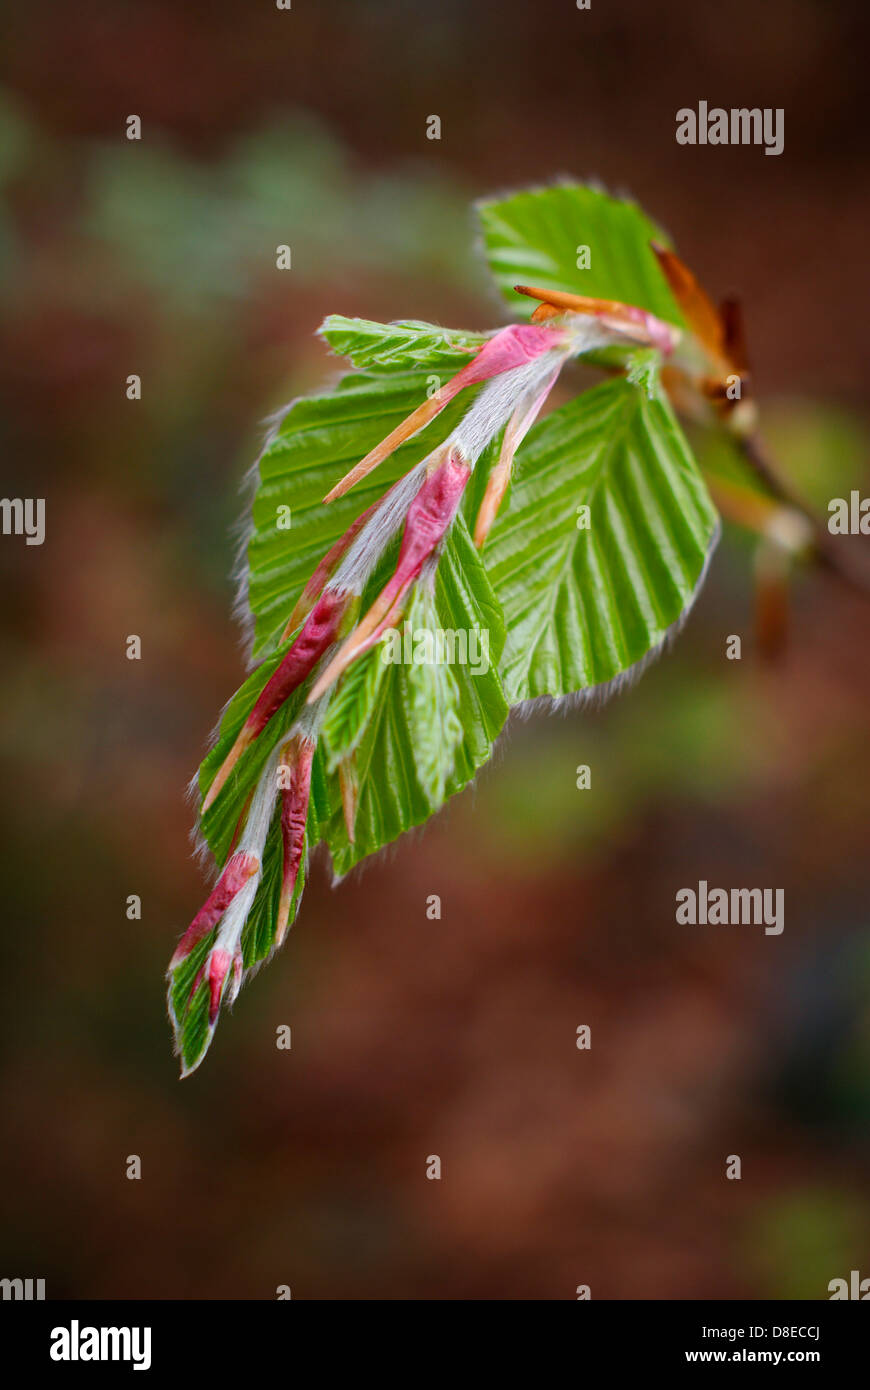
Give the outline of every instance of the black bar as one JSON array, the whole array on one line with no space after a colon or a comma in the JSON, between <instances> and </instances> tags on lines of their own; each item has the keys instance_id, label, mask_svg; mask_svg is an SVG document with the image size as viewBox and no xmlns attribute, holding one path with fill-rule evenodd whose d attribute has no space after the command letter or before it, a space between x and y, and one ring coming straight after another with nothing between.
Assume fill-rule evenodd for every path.
<instances>
[{"instance_id":1,"label":"black bar","mask_svg":"<svg viewBox=\"0 0 870 1390\"><path fill-rule=\"evenodd\" d=\"M362 1374L390 1362L402 1380L428 1378L441 1362L452 1376L461 1364L453 1334L477 1356L485 1354L489 1384L502 1364L513 1380L518 1377L523 1353L532 1358L536 1382L547 1382L557 1355L579 1374L640 1370L650 1374L715 1366L805 1366L825 1374L862 1364L870 1326L867 1312L859 1302L577 1302L570 1308L553 1303L508 1303L436 1304L423 1316L419 1304L384 1305L360 1300L362 1307L294 1299L282 1302L60 1302L0 1302L4 1364L65 1375L134 1374L134 1358L142 1362L141 1374L230 1376L274 1364L275 1373L299 1378L307 1364L330 1370L342 1355ZM84 1360L91 1349L129 1359ZM119 1333L96 1339L92 1329L113 1329ZM52 1352L73 1355L78 1359L53 1359ZM409 1361L407 1337L415 1350Z\"/></svg>"}]
</instances>

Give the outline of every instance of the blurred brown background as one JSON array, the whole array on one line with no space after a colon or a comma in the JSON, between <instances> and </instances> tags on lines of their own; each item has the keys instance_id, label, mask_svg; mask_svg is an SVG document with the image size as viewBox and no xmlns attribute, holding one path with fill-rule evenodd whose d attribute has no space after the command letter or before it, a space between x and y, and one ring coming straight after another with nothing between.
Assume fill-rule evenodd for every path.
<instances>
[{"instance_id":1,"label":"blurred brown background","mask_svg":"<svg viewBox=\"0 0 870 1390\"><path fill-rule=\"evenodd\" d=\"M326 311L489 328L503 315L474 250L471 198L561 174L593 176L640 199L715 293L740 292L771 437L817 504L866 484L866 83L860 4L738 0L731 4L501 0L406 1L179 4L89 0L6 8L0 105L0 427L5 495L46 498L46 544L2 537L4 888L1 1275L46 1277L49 1296L272 1298L283 1283L299 1298L570 1298L586 1282L595 1298L826 1297L829 1279L870 1270L870 865L867 861L869 606L814 573L795 585L790 649L772 666L752 648L752 550L727 532L701 600L676 648L612 707L517 725L473 791L335 891L319 863L283 954L245 990L200 1073L179 1085L164 1014L163 968L204 889L189 850L185 784L243 664L229 614L236 490L267 412L336 371L311 334ZM786 932L676 926L673 894L702 877L713 885L785 887ZM785 150L678 147L674 112L699 101L785 108ZM724 660L727 634L744 634L744 661ZM275 245L293 246L293 272L275 271ZM724 1180L726 1155L742 1156L742 1182ZM143 376L142 402L124 399L130 372ZM128 633L142 636L142 662L124 659ZM292 1052L274 1048L278 1024L293 1026ZM425 919L427 894L442 895L442 922ZM425 1180L428 1154L442 1156L443 1181ZM592 790L575 790L577 764L592 765ZM125 919L129 893L142 895L142 921ZM142 142L124 139L130 113L143 120ZM430 113L443 119L441 143L424 138ZM142 1156L143 1180L126 1180L128 1154ZM580 1023L592 1026L592 1052L574 1047Z\"/></svg>"}]
</instances>

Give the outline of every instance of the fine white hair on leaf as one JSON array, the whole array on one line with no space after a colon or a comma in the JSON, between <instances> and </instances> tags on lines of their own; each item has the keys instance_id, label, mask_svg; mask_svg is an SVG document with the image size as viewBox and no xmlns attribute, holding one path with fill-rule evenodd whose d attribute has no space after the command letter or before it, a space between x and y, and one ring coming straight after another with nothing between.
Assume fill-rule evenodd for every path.
<instances>
[{"instance_id":1,"label":"fine white hair on leaf","mask_svg":"<svg viewBox=\"0 0 870 1390\"><path fill-rule=\"evenodd\" d=\"M493 746L490 758L478 771L470 784L473 794L481 772L493 762L497 762L504 756L512 720L530 718L534 713L549 712L567 714L574 709L605 703L612 695L633 684L673 641L686 621L703 586L710 563L719 539L721 527L717 521L699 578L685 607L679 617L669 628L659 643L637 662L608 682L562 696L541 696L523 701L514 706L504 727ZM394 841L358 862L348 871L339 873L325 843L320 847L330 867L332 886L336 887L350 874L362 874L374 864L392 860L398 852L401 842L422 833L424 825L411 827Z\"/></svg>"},{"instance_id":2,"label":"fine white hair on leaf","mask_svg":"<svg viewBox=\"0 0 870 1390\"><path fill-rule=\"evenodd\" d=\"M585 315L581 313L569 313L566 317L565 326L570 338L572 356L578 356L605 347L624 342L624 335L614 328L603 323L593 315Z\"/></svg>"},{"instance_id":3,"label":"fine white hair on leaf","mask_svg":"<svg viewBox=\"0 0 870 1390\"><path fill-rule=\"evenodd\" d=\"M195 808L196 817L190 832L190 839L193 847L192 854L208 878L213 882L219 875L220 869L213 858L211 849L202 833L200 808L201 794L199 779L199 767L188 781L186 788L187 801ZM232 694L224 703L206 742L206 756L216 745L219 739L221 726L226 713L236 696Z\"/></svg>"},{"instance_id":4,"label":"fine white hair on leaf","mask_svg":"<svg viewBox=\"0 0 870 1390\"><path fill-rule=\"evenodd\" d=\"M546 712L566 715L575 709L602 705L612 696L636 682L644 672L671 644L685 623L702 589L721 531L718 521L712 535L703 567L689 600L679 617L669 628L659 643L633 665L607 682L562 696L541 696L522 701L512 708L504 727L492 747L490 758L478 771L469 786L473 795L481 774L488 766L501 760L505 755L512 721L527 719L538 713ZM320 847L329 865L332 885L336 887L350 874L360 875L376 863L390 862L398 852L402 842L422 833L425 824L409 828L394 841L356 863L350 870L339 874L325 843Z\"/></svg>"},{"instance_id":5,"label":"fine white hair on leaf","mask_svg":"<svg viewBox=\"0 0 870 1390\"><path fill-rule=\"evenodd\" d=\"M425 831L426 821L403 830L395 840L382 845L376 850L358 860L348 869L340 872L336 869L332 854L326 841L321 842L313 856L316 862L319 855L323 862L330 879L331 886L335 888L351 876L359 878L371 871L378 865L394 863L401 852L403 845L421 839Z\"/></svg>"},{"instance_id":6,"label":"fine white hair on leaf","mask_svg":"<svg viewBox=\"0 0 870 1390\"><path fill-rule=\"evenodd\" d=\"M261 772L240 839L235 852L253 854L262 862L262 855L278 792L277 779L277 772L280 756L280 745L270 754Z\"/></svg>"},{"instance_id":7,"label":"fine white hair on leaf","mask_svg":"<svg viewBox=\"0 0 870 1390\"><path fill-rule=\"evenodd\" d=\"M316 743L333 693L333 687L329 687L313 704L304 703L290 731L290 735L298 734L310 742ZM336 642L328 648L312 673L312 682L315 683L341 648L341 644Z\"/></svg>"},{"instance_id":8,"label":"fine white hair on leaf","mask_svg":"<svg viewBox=\"0 0 870 1390\"><path fill-rule=\"evenodd\" d=\"M473 466L487 446L512 415L520 399L541 389L560 361L566 358L566 351L560 348L547 351L531 361L503 372L486 383L447 440L446 445L454 445L466 460Z\"/></svg>"},{"instance_id":9,"label":"fine white hair on leaf","mask_svg":"<svg viewBox=\"0 0 870 1390\"><path fill-rule=\"evenodd\" d=\"M700 575L684 608L657 644L648 650L642 658L608 681L560 696L543 695L524 700L513 707L511 714L523 720L541 712L566 714L574 709L591 705L599 707L608 701L613 695L634 684L641 676L673 642L687 620L703 587L709 567L721 533L721 525L717 520Z\"/></svg>"},{"instance_id":10,"label":"fine white hair on leaf","mask_svg":"<svg viewBox=\"0 0 870 1390\"><path fill-rule=\"evenodd\" d=\"M221 921L215 940L213 949L223 949L234 955L238 949L245 924L255 899L262 871L258 870L246 882L233 899Z\"/></svg>"},{"instance_id":11,"label":"fine white hair on leaf","mask_svg":"<svg viewBox=\"0 0 870 1390\"><path fill-rule=\"evenodd\" d=\"M427 595L434 596L436 576L440 560L440 547L424 561L418 581L418 588ZM446 534L444 540L446 541Z\"/></svg>"},{"instance_id":12,"label":"fine white hair on leaf","mask_svg":"<svg viewBox=\"0 0 870 1390\"><path fill-rule=\"evenodd\" d=\"M359 593L389 543L403 522L408 510L424 479L428 460L424 459L416 465L385 494L379 506L362 528L351 544L327 587L331 590L346 590Z\"/></svg>"},{"instance_id":13,"label":"fine white hair on leaf","mask_svg":"<svg viewBox=\"0 0 870 1390\"><path fill-rule=\"evenodd\" d=\"M242 647L247 665L250 669L255 625L249 599L249 581L248 548L255 529L252 517L253 503L259 483L259 467L262 457L269 445L265 441L259 455L245 472L239 484L238 490L243 503L243 509L239 518L230 526L230 535L234 545L234 557L230 576L235 585L235 594L232 611L234 619L241 630Z\"/></svg>"},{"instance_id":14,"label":"fine white hair on leaf","mask_svg":"<svg viewBox=\"0 0 870 1390\"><path fill-rule=\"evenodd\" d=\"M252 654L255 631L255 620L250 603L248 548L255 529L252 517L252 506L260 480L259 468L263 458L279 436L284 419L301 398L296 397L263 419L264 434L260 452L245 472L239 484L239 491L244 503L243 515L231 527L231 535L234 539L234 559L230 577L235 586L233 617L241 629L243 650L248 671L257 663Z\"/></svg>"},{"instance_id":15,"label":"fine white hair on leaf","mask_svg":"<svg viewBox=\"0 0 870 1390\"><path fill-rule=\"evenodd\" d=\"M193 775L187 785L186 790L187 800L196 808L196 818L189 834L192 847L192 854L206 876L212 882L217 875L217 866L213 859L211 850L202 832L199 811L200 794L198 769Z\"/></svg>"},{"instance_id":16,"label":"fine white hair on leaf","mask_svg":"<svg viewBox=\"0 0 870 1390\"><path fill-rule=\"evenodd\" d=\"M258 868L248 879L232 900L223 917L215 941L215 947L227 950L234 955L238 947L246 921L254 902L261 878L265 845L278 794L277 773L280 756L280 747L275 747L262 769L241 836L234 853L254 855L258 862Z\"/></svg>"}]
</instances>

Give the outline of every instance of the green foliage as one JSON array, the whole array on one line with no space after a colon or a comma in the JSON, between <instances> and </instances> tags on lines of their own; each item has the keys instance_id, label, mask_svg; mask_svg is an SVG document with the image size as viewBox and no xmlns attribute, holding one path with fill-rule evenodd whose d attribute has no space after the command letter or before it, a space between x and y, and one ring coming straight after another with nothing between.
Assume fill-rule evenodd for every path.
<instances>
[{"instance_id":1,"label":"green foliage","mask_svg":"<svg viewBox=\"0 0 870 1390\"><path fill-rule=\"evenodd\" d=\"M590 390L555 412L534 430L519 457L509 511L496 523L486 550L486 563L505 614L508 636L501 669L510 702L547 695L559 696L601 685L625 672L658 647L690 603L717 531L716 515L678 423L658 383L645 388L620 377Z\"/></svg>"},{"instance_id":2,"label":"green foliage","mask_svg":"<svg viewBox=\"0 0 870 1390\"><path fill-rule=\"evenodd\" d=\"M354 754L380 702L380 690L388 668L382 658L381 650L377 646L355 662L344 674L339 682L328 711L321 734L329 772L334 771L342 761Z\"/></svg>"},{"instance_id":3,"label":"green foliage","mask_svg":"<svg viewBox=\"0 0 870 1390\"><path fill-rule=\"evenodd\" d=\"M345 723L340 704L324 740L333 765L352 749L359 788L354 842L349 840L341 810L336 810L324 832L336 873L342 876L358 862L431 816L448 797L463 789L490 755L493 743L503 727L508 710L497 667L504 639L503 620L490 581L460 516L448 540L437 572L434 596L424 602L427 627L456 632L487 631L493 666L476 676L468 665L454 665L449 686L444 682L444 667L383 661L386 651L377 649L367 657L368 670L355 687L353 721ZM353 730L352 740L335 750L334 723ZM421 608L415 604L408 616L409 624L419 620ZM383 670L375 677L372 668L376 662Z\"/></svg>"},{"instance_id":4,"label":"green foliage","mask_svg":"<svg viewBox=\"0 0 870 1390\"><path fill-rule=\"evenodd\" d=\"M260 460L258 485L253 504L253 530L247 549L248 601L255 625L253 656L258 659L273 650L307 579L323 556L362 512L449 432L461 416L466 402L457 401L426 429L395 452L373 474L344 497L324 507L323 496L369 450L427 398L427 371L397 369L351 373L333 389L293 402ZM290 507L290 530L278 525L280 506Z\"/></svg>"},{"instance_id":5,"label":"green foliage","mask_svg":"<svg viewBox=\"0 0 870 1390\"><path fill-rule=\"evenodd\" d=\"M432 669L423 663L410 665L407 669L409 701L414 714L414 723L419 732L415 763L421 785L430 802L436 806L441 804L452 769L458 744L463 740L463 727L459 712L460 702L459 684L449 663L439 663L440 653L434 652ZM409 626L413 632L430 634L438 630L434 597L425 591L419 591L409 615Z\"/></svg>"},{"instance_id":6,"label":"green foliage","mask_svg":"<svg viewBox=\"0 0 870 1390\"><path fill-rule=\"evenodd\" d=\"M684 322L649 246L650 239L668 245L667 236L631 201L613 198L585 185L564 184L549 188L523 191L501 200L485 200L477 204L489 266L513 313L527 316L534 307L534 301L514 293L516 283L634 304L680 326ZM579 268L583 247L589 247L589 268Z\"/></svg>"},{"instance_id":7,"label":"green foliage","mask_svg":"<svg viewBox=\"0 0 870 1390\"><path fill-rule=\"evenodd\" d=\"M485 451L464 503L442 545L437 569L413 591L395 630L343 673L329 700L314 761L304 849L325 843L338 876L432 815L485 764L512 705L541 696L559 697L608 684L657 650L691 604L717 533L717 518L691 453L661 386L657 351L619 350L623 373L574 399L535 426L516 456L512 486L482 554L473 546L469 530L498 441ZM252 656L261 663L226 708L216 744L200 768L199 786L205 793L263 686L289 648L282 638L290 614L314 568L355 519L450 433L474 397L469 389L357 486L327 507L321 499L353 466L470 359L485 337L410 320L389 324L331 315L319 329L327 344L357 368L330 389L295 402L277 423L260 458L244 578L253 628ZM677 324L682 320L648 243L663 236L635 205L580 186L559 186L480 204L489 267L514 310L529 312L532 303L513 294L515 282L633 303ZM299 716L307 687L300 688L239 760L200 828L218 863L224 863L245 805L270 752ZM282 845L277 811L266 838L263 872L241 942L246 969L268 956L274 945L281 886ZM214 935L174 972L170 994L184 1066L197 1062L210 1042L204 987L187 1004L192 981ZM422 630L468 643L467 661L389 659ZM373 601L397 563L398 535L367 582L361 612ZM304 885L302 866L291 907L294 914ZM589 268L578 267L578 251L589 247Z\"/></svg>"},{"instance_id":8,"label":"green foliage","mask_svg":"<svg viewBox=\"0 0 870 1390\"><path fill-rule=\"evenodd\" d=\"M201 818L200 832L219 865L225 862L241 815L266 761L282 734L286 732L301 705L301 696L288 701L258 738L243 754L221 794ZM282 643L278 650L253 672L231 700L222 717L216 741L200 766L197 785L202 795L206 794L217 771L232 746L241 727L261 691L288 650L289 643Z\"/></svg>"},{"instance_id":9,"label":"green foliage","mask_svg":"<svg viewBox=\"0 0 870 1390\"><path fill-rule=\"evenodd\" d=\"M209 1040L208 1005L208 992L204 981L200 982L195 992L191 995L194 982L212 944L214 932L201 941L171 975L169 990L169 1008L175 1031L177 1047L185 1073L193 1068L207 1049Z\"/></svg>"},{"instance_id":10,"label":"green foliage","mask_svg":"<svg viewBox=\"0 0 870 1390\"><path fill-rule=\"evenodd\" d=\"M432 370L442 369L454 374L485 341L485 335L459 332L440 328L418 321L401 321L386 325L368 320L331 315L326 318L318 331L336 354L347 357L357 369L388 367L407 368L424 365Z\"/></svg>"}]
</instances>

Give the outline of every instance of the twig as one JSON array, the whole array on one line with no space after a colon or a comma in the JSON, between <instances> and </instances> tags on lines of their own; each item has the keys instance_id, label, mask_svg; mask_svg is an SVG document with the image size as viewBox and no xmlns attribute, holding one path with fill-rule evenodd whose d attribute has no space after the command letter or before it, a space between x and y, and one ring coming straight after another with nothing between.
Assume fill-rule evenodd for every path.
<instances>
[{"instance_id":1,"label":"twig","mask_svg":"<svg viewBox=\"0 0 870 1390\"><path fill-rule=\"evenodd\" d=\"M800 496L794 492L770 454L759 433L755 432L743 436L735 434L735 441L745 462L771 495L803 516L811 526L815 558L822 567L865 598L870 597L870 566L866 561L855 563L854 551L850 555L848 547L838 546L823 522Z\"/></svg>"}]
</instances>

